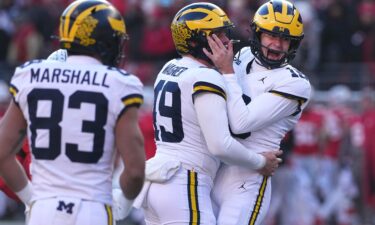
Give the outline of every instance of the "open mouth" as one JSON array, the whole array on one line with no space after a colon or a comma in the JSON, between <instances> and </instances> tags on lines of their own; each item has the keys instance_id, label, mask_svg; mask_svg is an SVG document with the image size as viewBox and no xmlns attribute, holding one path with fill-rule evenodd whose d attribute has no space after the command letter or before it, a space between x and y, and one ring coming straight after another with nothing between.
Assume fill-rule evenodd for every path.
<instances>
[{"instance_id":1,"label":"open mouth","mask_svg":"<svg viewBox=\"0 0 375 225\"><path fill-rule=\"evenodd\" d=\"M268 47L267 52L267 58L273 60L280 60L283 56L284 58L285 52L271 49L269 49Z\"/></svg>"}]
</instances>

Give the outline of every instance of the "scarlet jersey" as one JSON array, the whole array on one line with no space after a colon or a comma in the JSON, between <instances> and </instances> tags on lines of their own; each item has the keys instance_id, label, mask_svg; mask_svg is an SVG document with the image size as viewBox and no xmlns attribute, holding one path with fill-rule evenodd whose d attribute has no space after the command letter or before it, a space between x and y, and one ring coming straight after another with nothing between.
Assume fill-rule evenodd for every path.
<instances>
[{"instance_id":1,"label":"scarlet jersey","mask_svg":"<svg viewBox=\"0 0 375 225\"><path fill-rule=\"evenodd\" d=\"M324 118L323 118L322 114L315 112L312 108L304 111L301 117L293 130L294 140L294 146L293 151L294 153L303 155L318 154L320 150L320 146L319 139L324 128L323 127Z\"/></svg>"},{"instance_id":2,"label":"scarlet jersey","mask_svg":"<svg viewBox=\"0 0 375 225\"><path fill-rule=\"evenodd\" d=\"M358 147L362 146L364 140L363 127L359 117L350 109L344 106L336 106L326 110L325 115L325 130L328 136L326 147L323 154L334 159L337 159L339 155L342 142L346 135L346 137L350 138L350 144L353 146Z\"/></svg>"},{"instance_id":3,"label":"scarlet jersey","mask_svg":"<svg viewBox=\"0 0 375 225\"><path fill-rule=\"evenodd\" d=\"M69 56L66 62L40 60L30 61L17 68L11 82L10 91L14 98L15 103L20 107L27 122L27 132L32 154L32 163L31 170L34 193L33 200L57 196L68 196L110 204L113 202L111 195L115 145L114 129L118 118L128 107L139 106L142 102L142 85L139 79L125 71L103 65L96 59L85 56Z\"/></svg>"}]
</instances>

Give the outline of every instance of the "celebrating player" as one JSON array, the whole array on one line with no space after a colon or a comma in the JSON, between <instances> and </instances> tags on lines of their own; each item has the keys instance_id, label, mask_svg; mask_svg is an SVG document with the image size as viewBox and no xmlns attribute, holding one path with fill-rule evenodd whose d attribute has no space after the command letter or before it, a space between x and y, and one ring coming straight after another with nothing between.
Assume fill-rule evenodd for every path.
<instances>
[{"instance_id":1,"label":"celebrating player","mask_svg":"<svg viewBox=\"0 0 375 225\"><path fill-rule=\"evenodd\" d=\"M222 73L228 87L227 95L228 113L230 126L234 133L252 132L237 141L256 152L268 151L279 148L280 143L285 134L295 126L310 97L311 88L307 77L288 63L294 58L297 49L304 35L302 19L300 14L293 4L285 0L274 0L265 3L257 10L251 24L252 35L249 47L245 47L238 52L233 63L233 47L231 43L225 45L217 35L207 36L210 49L204 49L205 54L211 59ZM251 171L240 165L231 165L223 164L220 169L216 178L213 193L213 199L219 208L217 219L219 225L236 224L261 224L269 208L271 193L271 178L260 174L256 171ZM243 94L248 101L242 101Z\"/></svg>"},{"instance_id":2,"label":"celebrating player","mask_svg":"<svg viewBox=\"0 0 375 225\"><path fill-rule=\"evenodd\" d=\"M146 176L147 184L139 198L145 213L146 224L216 224L216 219L213 212L210 195L214 179L221 161L226 163L239 165L252 170L261 170L266 175L271 175L278 165L279 161L277 157L281 152L275 151L259 154L253 152L251 148L246 148L232 137L229 130L226 105L227 91L223 78L219 72L215 70L211 61L204 54L201 48L209 46L205 37L216 34L224 46L230 42L227 33L234 26L223 10L211 3L194 3L184 7L175 15L171 27L173 38L177 51L182 57L167 62L158 74L154 87L155 98L154 105L154 125L157 148L155 157L150 159L146 165Z\"/></svg>"},{"instance_id":3,"label":"celebrating player","mask_svg":"<svg viewBox=\"0 0 375 225\"><path fill-rule=\"evenodd\" d=\"M125 198L130 201L138 195L143 184L145 159L143 147L143 139L138 126L138 108L142 102L142 85L138 78L116 67L122 57L123 46L127 38L124 20L116 9L108 2L99 0L86 0L84 1L75 1L66 8L60 19L60 46L69 53L66 62L54 60L36 60L30 61L17 68L11 81L11 91L13 99L1 123L0 130L0 173L9 186L26 205L31 212L27 214L27 224L32 225L55 224L114 224L111 207L112 203L112 179L116 148L126 167L120 178L120 184ZM13 151L23 138L26 132L28 137L32 154L32 182L28 181L25 173L15 158Z\"/></svg>"}]
</instances>

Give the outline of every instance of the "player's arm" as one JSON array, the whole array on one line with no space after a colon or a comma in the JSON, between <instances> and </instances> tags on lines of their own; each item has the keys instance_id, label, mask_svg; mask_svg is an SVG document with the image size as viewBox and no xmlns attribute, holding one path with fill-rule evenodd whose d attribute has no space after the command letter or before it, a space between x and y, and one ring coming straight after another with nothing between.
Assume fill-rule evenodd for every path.
<instances>
[{"instance_id":1,"label":"player's arm","mask_svg":"<svg viewBox=\"0 0 375 225\"><path fill-rule=\"evenodd\" d=\"M208 147L209 151L226 164L232 164L242 166L251 169L260 169L266 166L276 169L278 164L277 155L265 156L256 153L250 149L246 148L231 136L228 128L226 104L225 99L219 95L208 93L201 93L195 97L194 105L197 113L198 120Z\"/></svg>"},{"instance_id":2,"label":"player's arm","mask_svg":"<svg viewBox=\"0 0 375 225\"><path fill-rule=\"evenodd\" d=\"M7 184L17 195L24 203L28 204L31 199L32 192L31 185L29 184L27 176L23 168L20 164L16 158L16 154L15 150L19 149L23 142L27 125L22 113L19 107L12 101L0 123L0 173L4 180Z\"/></svg>"},{"instance_id":3,"label":"player's arm","mask_svg":"<svg viewBox=\"0 0 375 225\"><path fill-rule=\"evenodd\" d=\"M209 57L224 76L228 89L227 93L228 115L231 129L235 133L245 133L255 131L267 126L281 119L292 115L302 104L300 100L306 101L305 99L297 98L294 99L287 95L281 95L269 92L256 97L250 104L246 105L242 98L243 92L237 80L238 74L234 75L233 60L233 47L230 42L226 47L215 34L207 37L208 43L211 49L212 53L211 53L204 49L205 54Z\"/></svg>"},{"instance_id":4,"label":"player's arm","mask_svg":"<svg viewBox=\"0 0 375 225\"><path fill-rule=\"evenodd\" d=\"M145 157L144 148L143 137L138 124L138 107L129 107L120 117L117 122L115 130L116 140L116 147L124 163L125 168L120 176L120 185L126 198L130 200L134 199L140 192L144 182L145 170Z\"/></svg>"},{"instance_id":5,"label":"player's arm","mask_svg":"<svg viewBox=\"0 0 375 225\"><path fill-rule=\"evenodd\" d=\"M266 92L253 99L250 103L246 105L242 98L242 90L237 81L235 75L225 75L224 77L227 82L228 89L227 94L228 116L231 128L234 133L242 133L255 131L263 128L279 120L290 116L298 112L302 106L306 102L304 99L290 96L290 99L287 94L281 95L276 92Z\"/></svg>"}]
</instances>

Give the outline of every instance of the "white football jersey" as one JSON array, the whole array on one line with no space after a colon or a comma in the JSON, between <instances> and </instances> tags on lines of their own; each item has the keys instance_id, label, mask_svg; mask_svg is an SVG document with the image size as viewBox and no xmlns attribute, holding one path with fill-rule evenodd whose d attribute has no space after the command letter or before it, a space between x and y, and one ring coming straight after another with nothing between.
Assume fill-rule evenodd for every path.
<instances>
[{"instance_id":1,"label":"white football jersey","mask_svg":"<svg viewBox=\"0 0 375 225\"><path fill-rule=\"evenodd\" d=\"M234 62L235 75L242 88L243 94L243 99L247 101L249 111L253 113L254 120L251 126L242 131L245 133L250 131L251 133L241 135L247 138L238 140L246 146L251 147L258 152L263 152L267 150L273 150L278 149L281 141L285 134L294 127L300 117L302 110L305 108L310 97L311 87L307 77L295 68L289 65L277 69L269 70L261 66L256 62L254 57L251 52L250 47L244 47L236 56ZM228 100L228 109L230 121L236 119L238 110L235 105L231 105L231 101ZM276 100L274 95L280 96ZM232 91L230 86L228 91ZM288 99L293 101L286 101Z\"/></svg>"},{"instance_id":2,"label":"white football jersey","mask_svg":"<svg viewBox=\"0 0 375 225\"><path fill-rule=\"evenodd\" d=\"M157 147L156 155L161 154L170 158L173 158L194 169L198 172L203 172L212 176L215 175L219 165L219 160L214 157L209 151L200 127L198 121L194 106L194 95L204 92L208 92L213 93L225 98L225 84L221 75L213 69L208 68L196 61L187 57L179 59L174 59L168 62L162 69L155 82L154 89L155 93L154 112L154 120L155 136Z\"/></svg>"},{"instance_id":3,"label":"white football jersey","mask_svg":"<svg viewBox=\"0 0 375 225\"><path fill-rule=\"evenodd\" d=\"M57 196L68 196L111 204L112 177L115 154L115 139L114 132L117 119L129 107L138 106L143 102L142 91L142 84L138 78L120 69L103 65L96 59L85 56L69 56L66 62L61 62L49 60L36 60L28 62L17 68L11 82L10 92L14 95L14 100L22 111L28 126L27 132L32 154L32 163L31 167L32 181L35 193L33 200Z\"/></svg>"}]
</instances>

